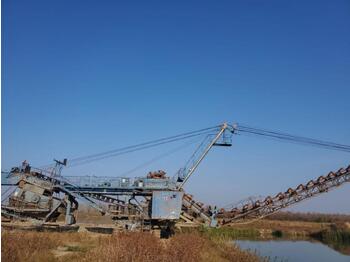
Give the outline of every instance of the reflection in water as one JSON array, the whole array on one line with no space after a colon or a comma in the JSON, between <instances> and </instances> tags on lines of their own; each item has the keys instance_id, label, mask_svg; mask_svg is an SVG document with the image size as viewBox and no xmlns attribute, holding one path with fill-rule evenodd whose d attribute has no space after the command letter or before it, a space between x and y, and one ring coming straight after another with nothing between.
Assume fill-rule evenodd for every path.
<instances>
[{"instance_id":1,"label":"reflection in water","mask_svg":"<svg viewBox=\"0 0 350 262\"><path fill-rule=\"evenodd\" d=\"M311 235L311 237L318 240L336 250L344 254L350 255L350 232L346 230L340 230L335 229L331 230L326 230L315 233Z\"/></svg>"},{"instance_id":2,"label":"reflection in water","mask_svg":"<svg viewBox=\"0 0 350 262\"><path fill-rule=\"evenodd\" d=\"M286 261L291 262L308 261L312 262L313 261L321 262L321 261L344 262L350 262L350 256L342 254L332 249L327 246L320 243L311 242L305 241L260 241L240 240L236 240L235 243L239 245L243 249L250 250L257 253L260 256L265 257L269 257L271 261Z\"/></svg>"}]
</instances>

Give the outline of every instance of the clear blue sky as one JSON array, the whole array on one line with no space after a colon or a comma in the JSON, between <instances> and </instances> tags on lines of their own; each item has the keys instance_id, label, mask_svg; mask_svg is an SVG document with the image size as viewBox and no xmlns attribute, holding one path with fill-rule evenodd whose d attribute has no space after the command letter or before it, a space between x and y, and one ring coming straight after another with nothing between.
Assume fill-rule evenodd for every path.
<instances>
[{"instance_id":1,"label":"clear blue sky","mask_svg":"<svg viewBox=\"0 0 350 262\"><path fill-rule=\"evenodd\" d=\"M226 121L243 123L346 144L350 144L349 98L350 94L350 1L174 1L172 4L162 1L38 1L2 0L2 169L10 168L26 159L34 165L48 164L53 158L74 157L98 152L213 125ZM186 190L204 202L226 205L250 196L276 193L350 163L350 154L241 136L235 136L233 148L215 148L188 183ZM177 145L107 160L84 166L63 170L66 175L118 175ZM350 213L349 197L350 184L333 192L300 205L294 210ZM186 149L136 172L130 176L141 176L151 169L163 169L172 175L190 155L193 148Z\"/></svg>"}]
</instances>

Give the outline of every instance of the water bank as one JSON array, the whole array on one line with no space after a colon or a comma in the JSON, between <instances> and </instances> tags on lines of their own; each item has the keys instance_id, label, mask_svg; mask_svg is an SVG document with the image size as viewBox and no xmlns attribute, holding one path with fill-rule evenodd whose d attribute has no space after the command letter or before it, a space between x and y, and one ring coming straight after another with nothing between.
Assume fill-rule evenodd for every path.
<instances>
[{"instance_id":1,"label":"water bank","mask_svg":"<svg viewBox=\"0 0 350 262\"><path fill-rule=\"evenodd\" d=\"M198 229L201 233L214 240L245 240L268 241L276 240L291 241L299 241L318 242L328 246L341 253L346 255L350 255L350 231L346 225L342 224L322 223L287 221L257 221L257 222L249 224L232 225L228 227L216 228L202 228Z\"/></svg>"}]
</instances>

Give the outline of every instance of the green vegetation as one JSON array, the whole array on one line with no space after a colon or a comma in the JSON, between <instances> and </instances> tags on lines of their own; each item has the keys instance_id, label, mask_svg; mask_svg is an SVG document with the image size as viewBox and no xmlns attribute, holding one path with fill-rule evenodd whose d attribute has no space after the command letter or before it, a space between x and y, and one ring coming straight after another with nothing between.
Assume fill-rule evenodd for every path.
<instances>
[{"instance_id":1,"label":"green vegetation","mask_svg":"<svg viewBox=\"0 0 350 262\"><path fill-rule=\"evenodd\" d=\"M282 236L284 235L283 232L280 230L275 230L273 231L272 232L272 236L278 238L284 237Z\"/></svg>"},{"instance_id":2,"label":"green vegetation","mask_svg":"<svg viewBox=\"0 0 350 262\"><path fill-rule=\"evenodd\" d=\"M82 246L72 245L74 246L69 245L68 246L64 246L66 247L66 251L75 252L84 252L88 251L89 247L87 246Z\"/></svg>"},{"instance_id":3,"label":"green vegetation","mask_svg":"<svg viewBox=\"0 0 350 262\"><path fill-rule=\"evenodd\" d=\"M325 230L312 234L311 237L315 239L320 241L325 244L340 252L345 254L349 254L350 252L350 230L338 229L339 228L334 228L330 230Z\"/></svg>"},{"instance_id":4,"label":"green vegetation","mask_svg":"<svg viewBox=\"0 0 350 262\"><path fill-rule=\"evenodd\" d=\"M350 231L346 230L338 229L335 229L331 230L326 230L310 235L313 237L323 242L328 243L337 242L346 244L350 245Z\"/></svg>"},{"instance_id":5,"label":"green vegetation","mask_svg":"<svg viewBox=\"0 0 350 262\"><path fill-rule=\"evenodd\" d=\"M207 237L212 240L231 240L240 238L241 239L243 238L256 239L260 236L260 232L257 230L252 228L248 228L240 229L230 227L214 228L200 227L199 232Z\"/></svg>"}]
</instances>

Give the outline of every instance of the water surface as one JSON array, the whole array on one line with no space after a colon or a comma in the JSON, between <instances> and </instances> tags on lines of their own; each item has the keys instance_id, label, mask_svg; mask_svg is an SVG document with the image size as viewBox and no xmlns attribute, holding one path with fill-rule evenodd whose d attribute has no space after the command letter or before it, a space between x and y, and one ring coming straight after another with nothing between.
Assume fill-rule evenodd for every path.
<instances>
[{"instance_id":1,"label":"water surface","mask_svg":"<svg viewBox=\"0 0 350 262\"><path fill-rule=\"evenodd\" d=\"M334 262L350 262L350 256L342 254L323 244L317 242L301 241L279 241L275 240L271 241L262 241L240 240L236 240L235 243L239 245L242 249L249 250L256 252L259 256L268 257L270 258L270 261L278 261L298 262L302 261L315 262L329 261Z\"/></svg>"}]
</instances>

